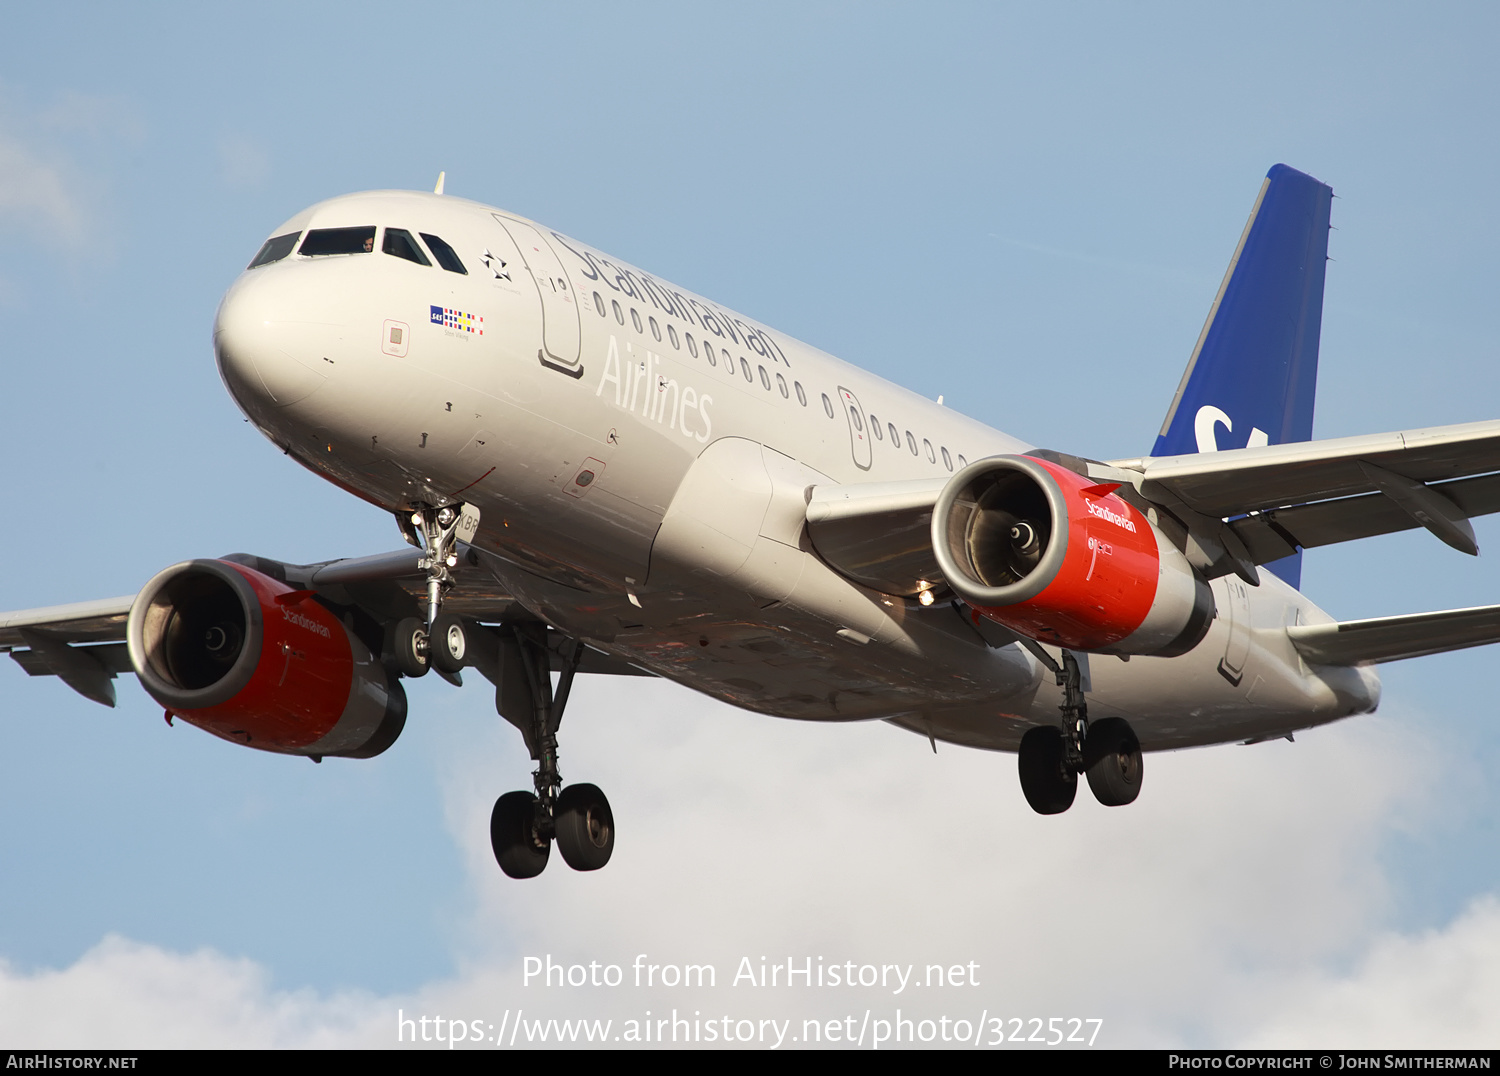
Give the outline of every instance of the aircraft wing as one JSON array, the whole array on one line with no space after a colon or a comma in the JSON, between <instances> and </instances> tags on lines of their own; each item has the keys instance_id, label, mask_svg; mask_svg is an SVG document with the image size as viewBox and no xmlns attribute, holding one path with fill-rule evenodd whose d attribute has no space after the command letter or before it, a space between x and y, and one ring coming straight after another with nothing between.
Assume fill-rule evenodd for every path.
<instances>
[{"instance_id":1,"label":"aircraft wing","mask_svg":"<svg viewBox=\"0 0 1500 1076\"><path fill-rule=\"evenodd\" d=\"M1336 665L1366 665L1457 650L1500 641L1500 604L1471 608L1385 617L1318 625L1300 625L1287 628L1289 637L1302 657L1311 664Z\"/></svg>"},{"instance_id":2,"label":"aircraft wing","mask_svg":"<svg viewBox=\"0 0 1500 1076\"><path fill-rule=\"evenodd\" d=\"M1145 500L1202 517L1230 521L1228 527L1244 546L1250 563L1266 563L1305 548L1423 526L1454 547L1469 553L1478 552L1468 517L1500 511L1500 453L1500 420L1417 430L1173 456L1113 461L1099 469L1123 471Z\"/></svg>"},{"instance_id":3,"label":"aircraft wing","mask_svg":"<svg viewBox=\"0 0 1500 1076\"><path fill-rule=\"evenodd\" d=\"M1196 566L1212 577L1234 571L1253 584L1258 582L1252 566L1278 560L1305 549L1423 526L1463 553L1479 552L1469 518L1500 511L1500 420L1389 433L1163 457L1146 457L1100 463L1049 451L1032 452L1095 478L1133 487L1138 505L1162 507L1184 525L1175 537ZM810 541L822 559L846 576L888 594L914 597L941 578L930 545L931 512L945 479L818 486L811 489L805 514Z\"/></svg>"},{"instance_id":4,"label":"aircraft wing","mask_svg":"<svg viewBox=\"0 0 1500 1076\"><path fill-rule=\"evenodd\" d=\"M0 613L0 646L25 645L24 635L39 630L69 643L90 643L120 641L125 638L125 626L135 595L13 612Z\"/></svg>"},{"instance_id":5,"label":"aircraft wing","mask_svg":"<svg viewBox=\"0 0 1500 1076\"><path fill-rule=\"evenodd\" d=\"M133 671L124 641L127 620L135 595L0 614L0 650L8 650L29 675L56 675L88 699L113 707L116 701L112 681L117 673Z\"/></svg>"},{"instance_id":6,"label":"aircraft wing","mask_svg":"<svg viewBox=\"0 0 1500 1076\"><path fill-rule=\"evenodd\" d=\"M55 675L87 698L113 708L116 698L113 681L119 673L134 673L126 642L127 622L136 594L114 598L11 612L0 612L0 653L7 652L30 676ZM392 552L309 565L288 565L258 557L237 554L228 558L296 586L314 590L340 605L359 605L379 620L388 621L421 614L418 599L425 590L420 550L408 548ZM513 602L486 571L464 571L443 608L486 624L512 624L539 620ZM654 675L595 649L587 648L578 667L578 672L641 676ZM480 660L475 664L490 679L499 674L491 662ZM563 657L554 651L551 655L553 669L561 668Z\"/></svg>"}]
</instances>

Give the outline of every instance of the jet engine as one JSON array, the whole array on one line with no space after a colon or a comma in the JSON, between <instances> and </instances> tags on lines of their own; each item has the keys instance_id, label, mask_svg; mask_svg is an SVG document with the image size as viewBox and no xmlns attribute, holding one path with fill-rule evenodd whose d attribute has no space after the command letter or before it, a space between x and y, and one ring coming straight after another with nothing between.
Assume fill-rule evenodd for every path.
<instances>
[{"instance_id":1,"label":"jet engine","mask_svg":"<svg viewBox=\"0 0 1500 1076\"><path fill-rule=\"evenodd\" d=\"M404 726L407 706L404 690L367 646L309 591L300 591L246 566L221 560L193 560L168 567L149 581L133 605L127 628L128 651L141 685L169 713L222 738L262 750L313 756L373 757L392 745Z\"/></svg>"},{"instance_id":2,"label":"jet engine","mask_svg":"<svg viewBox=\"0 0 1500 1076\"><path fill-rule=\"evenodd\" d=\"M1114 493L1117 486L1098 483L1063 466L1031 456L1011 455L978 460L955 475L939 495L932 517L932 542L938 564L954 591L981 614L1026 637L1068 648L1114 653L1171 656L1187 652L1203 638L1214 614L1213 593L1176 547L1136 508Z\"/></svg>"}]
</instances>

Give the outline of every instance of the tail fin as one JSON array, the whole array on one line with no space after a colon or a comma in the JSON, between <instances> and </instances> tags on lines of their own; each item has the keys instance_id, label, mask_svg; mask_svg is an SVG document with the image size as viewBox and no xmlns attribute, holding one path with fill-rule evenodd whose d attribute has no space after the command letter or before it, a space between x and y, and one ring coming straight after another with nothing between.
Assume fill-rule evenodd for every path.
<instances>
[{"instance_id":1,"label":"tail fin","mask_svg":"<svg viewBox=\"0 0 1500 1076\"><path fill-rule=\"evenodd\" d=\"M1311 439L1332 189L1319 181L1280 163L1269 170L1151 454L1161 456L1301 441ZM1300 584L1301 552L1265 566L1295 587Z\"/></svg>"}]
</instances>

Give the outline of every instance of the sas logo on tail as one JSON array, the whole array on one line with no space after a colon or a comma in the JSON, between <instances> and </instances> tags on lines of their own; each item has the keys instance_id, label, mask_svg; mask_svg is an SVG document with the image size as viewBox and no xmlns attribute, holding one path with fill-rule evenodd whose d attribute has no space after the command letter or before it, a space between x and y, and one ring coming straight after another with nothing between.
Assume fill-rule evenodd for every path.
<instances>
[{"instance_id":1,"label":"sas logo on tail","mask_svg":"<svg viewBox=\"0 0 1500 1076\"><path fill-rule=\"evenodd\" d=\"M1194 424L1194 432L1198 453L1219 451L1220 447L1217 443L1217 426L1222 425L1227 432L1233 432L1233 423L1229 416L1220 408L1210 405L1203 405L1196 414ZM1269 445L1269 436L1265 431L1252 427L1246 447L1263 447Z\"/></svg>"}]
</instances>

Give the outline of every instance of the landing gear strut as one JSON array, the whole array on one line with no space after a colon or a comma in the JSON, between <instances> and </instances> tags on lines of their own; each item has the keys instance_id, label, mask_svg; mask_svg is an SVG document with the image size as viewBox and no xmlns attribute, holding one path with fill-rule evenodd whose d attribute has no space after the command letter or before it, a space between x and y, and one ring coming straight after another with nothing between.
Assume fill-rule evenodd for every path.
<instances>
[{"instance_id":1,"label":"landing gear strut","mask_svg":"<svg viewBox=\"0 0 1500 1076\"><path fill-rule=\"evenodd\" d=\"M1078 775L1086 772L1090 789L1100 803L1108 807L1129 804L1139 795L1143 769L1140 744L1129 724L1121 718L1104 718L1090 725L1084 691L1082 670L1075 654L1063 649L1061 665L1037 645L1030 648L1054 674L1063 694L1060 725L1032 727L1024 735L1017 755L1021 788L1031 808L1041 814L1056 814L1067 810L1075 799Z\"/></svg>"},{"instance_id":2,"label":"landing gear strut","mask_svg":"<svg viewBox=\"0 0 1500 1076\"><path fill-rule=\"evenodd\" d=\"M1076 656L1068 650L1062 650L1062 669L1057 675L1057 684L1064 689L1064 700L1060 708L1062 714L1061 733L1063 744L1063 760L1076 774L1082 767L1084 742L1088 733L1087 707L1082 686L1082 674Z\"/></svg>"},{"instance_id":3,"label":"landing gear strut","mask_svg":"<svg viewBox=\"0 0 1500 1076\"><path fill-rule=\"evenodd\" d=\"M607 798L594 784L563 786L558 764L557 734L574 678L585 652L580 640L568 640L562 649L560 677L554 688L551 676L552 651L548 644L548 629L541 625L516 625L506 628L501 641L496 703L499 713L518 728L537 767L533 775L534 793L512 792L498 798L492 813L491 828L492 849L503 872L514 878L535 877L545 868L554 839L567 865L581 871L597 870L609 862L614 844L614 821Z\"/></svg>"},{"instance_id":4,"label":"landing gear strut","mask_svg":"<svg viewBox=\"0 0 1500 1076\"><path fill-rule=\"evenodd\" d=\"M427 605L425 618L405 618L396 624L392 648L397 667L404 676L420 677L431 667L451 676L464 667L468 646L465 626L459 617L441 614L442 597L455 584L451 570L458 564L457 545L460 538L472 538L479 523L479 510L472 505L459 504L437 508L422 508L398 517L398 524L411 541L419 539L427 554L420 563L427 576Z\"/></svg>"}]
</instances>

